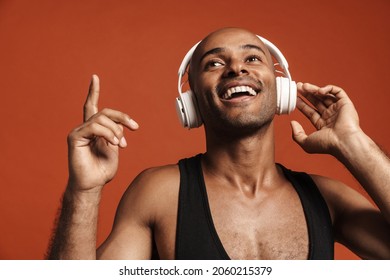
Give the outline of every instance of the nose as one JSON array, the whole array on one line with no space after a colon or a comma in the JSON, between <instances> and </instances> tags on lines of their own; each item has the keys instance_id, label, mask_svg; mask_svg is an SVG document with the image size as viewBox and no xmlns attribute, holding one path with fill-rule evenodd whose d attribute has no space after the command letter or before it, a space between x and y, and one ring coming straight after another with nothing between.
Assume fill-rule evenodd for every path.
<instances>
[{"instance_id":1,"label":"nose","mask_svg":"<svg viewBox=\"0 0 390 280\"><path fill-rule=\"evenodd\" d=\"M229 63L224 74L225 77L233 77L238 76L245 75L249 73L245 63L242 61L234 60Z\"/></svg>"}]
</instances>

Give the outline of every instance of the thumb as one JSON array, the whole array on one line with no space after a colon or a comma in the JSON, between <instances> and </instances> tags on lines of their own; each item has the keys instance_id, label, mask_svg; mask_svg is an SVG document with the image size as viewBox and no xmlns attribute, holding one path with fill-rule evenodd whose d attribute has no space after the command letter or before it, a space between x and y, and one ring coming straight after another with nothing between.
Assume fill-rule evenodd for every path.
<instances>
[{"instance_id":1,"label":"thumb","mask_svg":"<svg viewBox=\"0 0 390 280\"><path fill-rule=\"evenodd\" d=\"M301 146L303 146L305 141L307 138L308 137L305 132L301 124L296 121L291 121L292 135L293 140Z\"/></svg>"}]
</instances>

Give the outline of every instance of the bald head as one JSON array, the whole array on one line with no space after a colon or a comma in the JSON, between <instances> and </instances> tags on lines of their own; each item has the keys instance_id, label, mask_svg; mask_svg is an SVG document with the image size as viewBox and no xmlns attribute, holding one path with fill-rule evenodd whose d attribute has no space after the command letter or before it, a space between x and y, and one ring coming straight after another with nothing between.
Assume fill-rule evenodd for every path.
<instances>
[{"instance_id":1,"label":"bald head","mask_svg":"<svg viewBox=\"0 0 390 280\"><path fill-rule=\"evenodd\" d=\"M192 88L192 78L199 68L199 67L203 60L209 56L217 53L221 53L225 51L233 48L244 49L254 49L258 50L263 53L265 57L269 64L273 67L272 57L269 51L263 42L259 39L257 35L245 29L239 28L230 27L228 28L223 28L215 31L211 33L202 40L199 44L195 50L190 62L189 74L190 78L189 79L190 85Z\"/></svg>"},{"instance_id":2,"label":"bald head","mask_svg":"<svg viewBox=\"0 0 390 280\"><path fill-rule=\"evenodd\" d=\"M192 61L195 62L201 57L203 53L208 51L208 48L212 48L219 45L222 47L232 42L237 41L242 42L243 46L247 44L253 44L253 46L259 46L266 54L268 59L271 59L271 56L267 48L261 40L256 35L246 29L230 27L228 28L223 28L215 31L211 33L203 39L196 49L193 56Z\"/></svg>"}]
</instances>

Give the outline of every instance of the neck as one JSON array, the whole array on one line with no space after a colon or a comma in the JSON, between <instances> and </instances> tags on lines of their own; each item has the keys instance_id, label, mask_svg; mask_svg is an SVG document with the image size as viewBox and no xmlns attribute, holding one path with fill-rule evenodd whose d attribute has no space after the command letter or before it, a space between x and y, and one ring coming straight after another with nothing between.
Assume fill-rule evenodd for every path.
<instances>
[{"instance_id":1,"label":"neck","mask_svg":"<svg viewBox=\"0 0 390 280\"><path fill-rule=\"evenodd\" d=\"M221 178L217 180L224 180L228 185L237 187L241 189L243 188L253 193L259 188L266 187L272 183L277 175L277 169L275 165L274 144L274 140L273 121L268 124L255 133L246 135L241 137L232 135L217 135L210 133L206 130L207 146L207 151L203 158L203 165L207 168L204 168L206 175L215 178Z\"/></svg>"}]
</instances>

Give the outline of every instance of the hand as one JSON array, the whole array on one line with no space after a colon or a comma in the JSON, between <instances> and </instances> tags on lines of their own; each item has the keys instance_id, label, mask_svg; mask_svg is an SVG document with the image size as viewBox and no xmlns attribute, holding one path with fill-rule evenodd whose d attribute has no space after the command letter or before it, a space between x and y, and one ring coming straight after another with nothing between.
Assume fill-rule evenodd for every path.
<instances>
[{"instance_id":1,"label":"hand","mask_svg":"<svg viewBox=\"0 0 390 280\"><path fill-rule=\"evenodd\" d=\"M84 123L75 129L68 135L69 176L69 183L72 187L82 191L99 190L115 176L118 166L119 147L124 148L128 146L123 133L123 125L131 130L137 130L139 125L127 115L121 112L110 109L104 109L99 112L98 107L99 93L100 89L98 76L93 75L90 86L89 91L84 107Z\"/></svg>"},{"instance_id":2,"label":"hand","mask_svg":"<svg viewBox=\"0 0 390 280\"><path fill-rule=\"evenodd\" d=\"M297 83L298 92L302 94L314 107L310 106L299 96L297 100L297 107L311 122L317 130L309 135L307 135L301 125L295 121L291 122L293 138L307 153L328 153L337 157L341 142L359 132L361 132L358 115L351 101L343 89L333 85L328 85L324 87L320 87L307 83Z\"/></svg>"}]
</instances>

